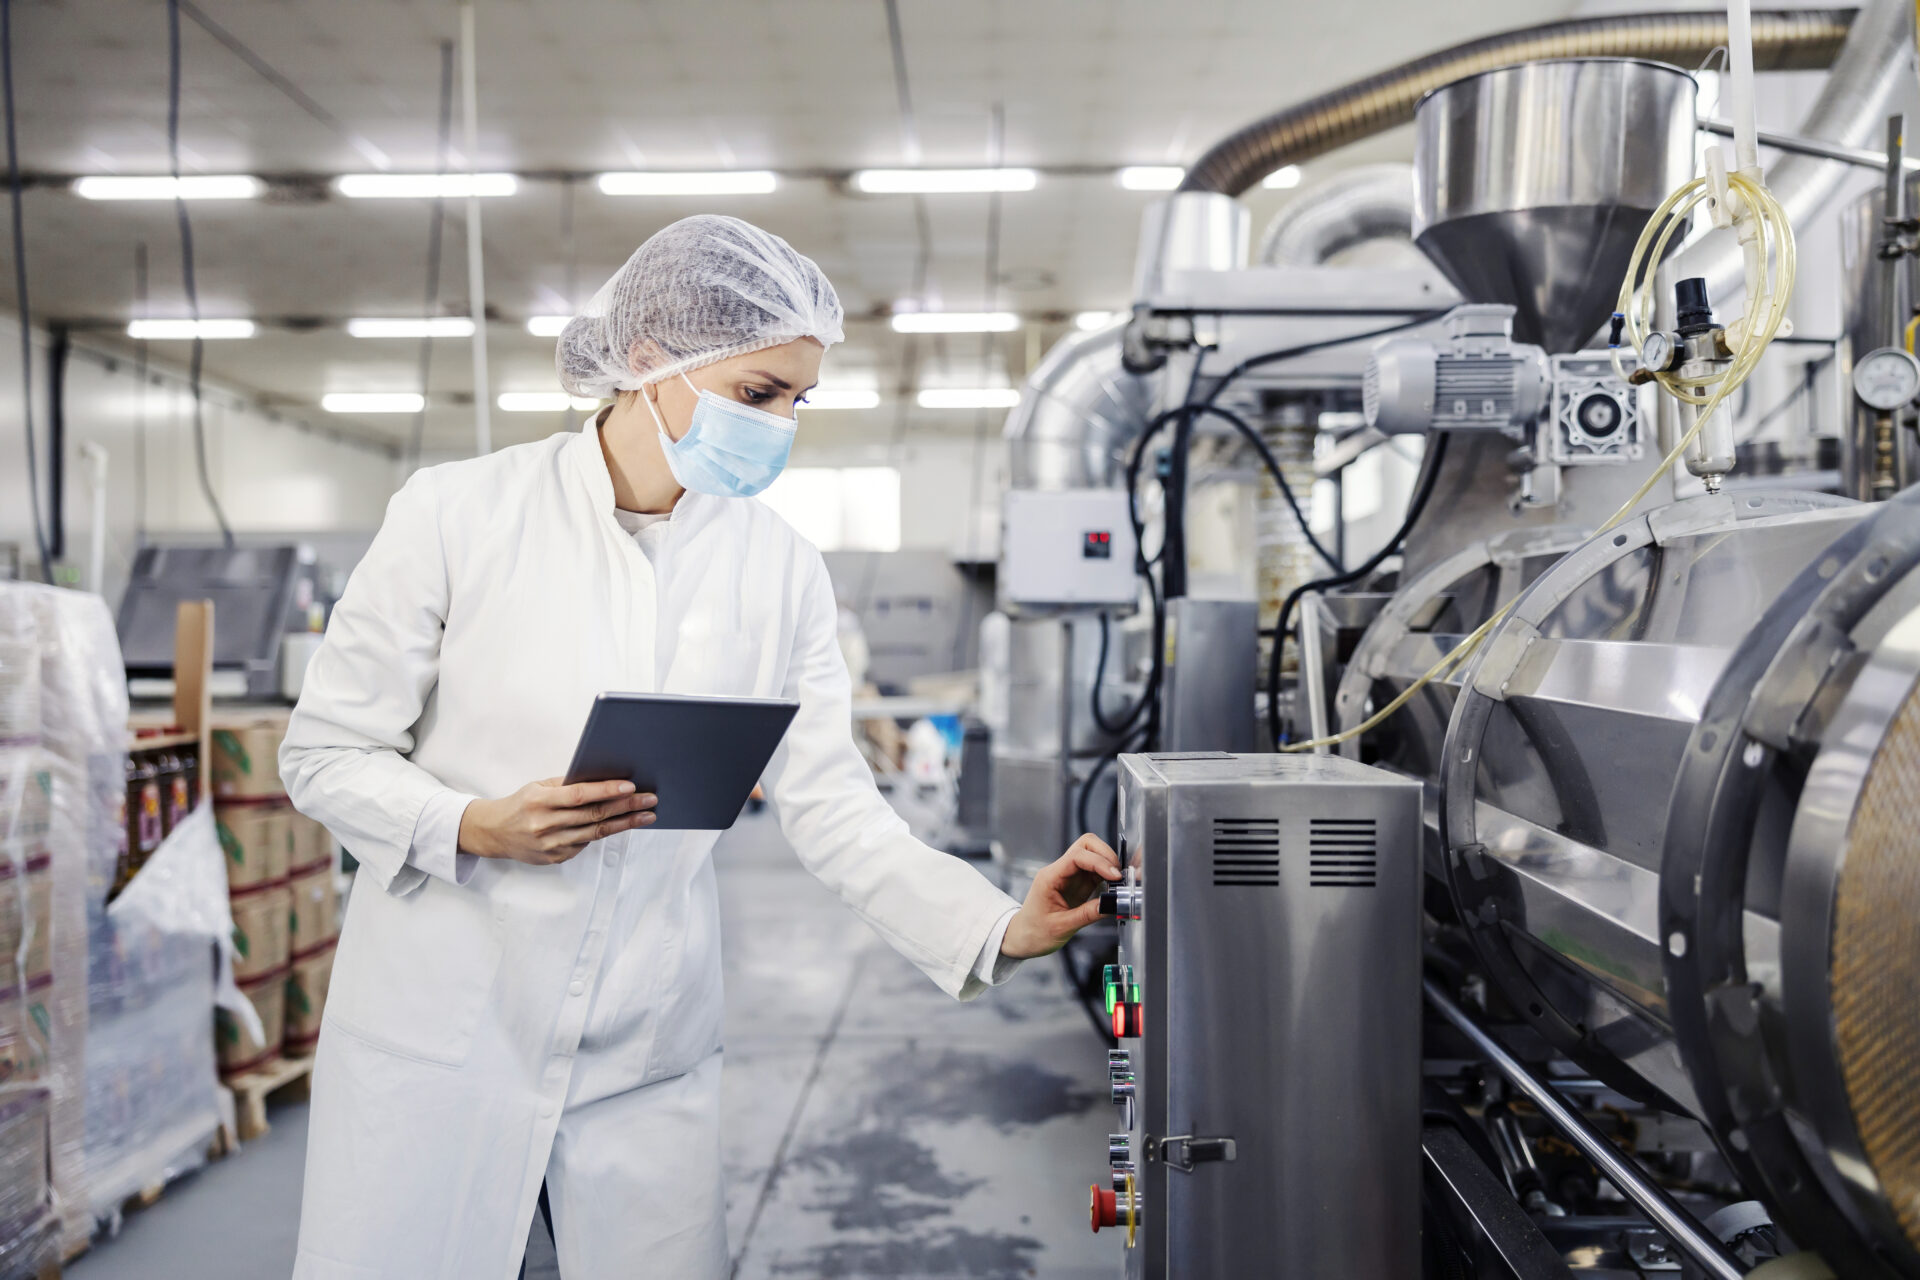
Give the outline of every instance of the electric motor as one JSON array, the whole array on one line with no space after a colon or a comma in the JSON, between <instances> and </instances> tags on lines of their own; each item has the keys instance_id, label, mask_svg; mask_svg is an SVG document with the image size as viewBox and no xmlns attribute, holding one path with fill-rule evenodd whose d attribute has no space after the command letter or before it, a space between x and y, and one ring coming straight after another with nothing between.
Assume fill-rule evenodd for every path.
<instances>
[{"instance_id":1,"label":"electric motor","mask_svg":"<svg viewBox=\"0 0 1920 1280\"><path fill-rule=\"evenodd\" d=\"M1384 342L1369 358L1362 387L1364 412L1370 427L1393 434L1423 433L1430 430L1504 430L1528 427L1546 407L1552 378L1544 349L1512 340L1513 307L1504 305L1469 305L1454 309L1445 319L1446 335L1440 340L1405 338Z\"/></svg>"}]
</instances>

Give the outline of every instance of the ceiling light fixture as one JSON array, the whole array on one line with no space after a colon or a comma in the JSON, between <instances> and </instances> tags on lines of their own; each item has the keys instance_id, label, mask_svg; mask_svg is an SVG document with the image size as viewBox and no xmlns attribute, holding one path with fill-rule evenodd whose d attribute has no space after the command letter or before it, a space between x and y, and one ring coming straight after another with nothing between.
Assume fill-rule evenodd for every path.
<instances>
[{"instance_id":1,"label":"ceiling light fixture","mask_svg":"<svg viewBox=\"0 0 1920 1280\"><path fill-rule=\"evenodd\" d=\"M967 409L1012 408L1020 402L1020 392L1013 388L959 388L955 389L924 389L917 394L917 404L923 409Z\"/></svg>"},{"instance_id":2,"label":"ceiling light fixture","mask_svg":"<svg viewBox=\"0 0 1920 1280\"><path fill-rule=\"evenodd\" d=\"M561 315L537 315L527 319L526 328L528 333L537 337L559 337L572 317Z\"/></svg>"},{"instance_id":3,"label":"ceiling light fixture","mask_svg":"<svg viewBox=\"0 0 1920 1280\"><path fill-rule=\"evenodd\" d=\"M1122 313L1103 310L1089 310L1076 313L1073 319L1076 329L1085 332L1103 328L1120 318Z\"/></svg>"},{"instance_id":4,"label":"ceiling light fixture","mask_svg":"<svg viewBox=\"0 0 1920 1280\"><path fill-rule=\"evenodd\" d=\"M890 322L893 330L900 333L962 333L1007 332L1020 328L1020 316L1012 312L935 312L904 312L893 315Z\"/></svg>"},{"instance_id":5,"label":"ceiling light fixture","mask_svg":"<svg viewBox=\"0 0 1920 1280\"><path fill-rule=\"evenodd\" d=\"M541 391L537 392L502 392L496 398L496 406L503 412L560 412L571 408L582 412L598 408L602 402L596 398L571 396L563 391Z\"/></svg>"},{"instance_id":6,"label":"ceiling light fixture","mask_svg":"<svg viewBox=\"0 0 1920 1280\"><path fill-rule=\"evenodd\" d=\"M738 194L766 194L774 191L778 185L776 175L766 170L746 171L627 171L602 173L597 180L603 194L618 196L704 196Z\"/></svg>"},{"instance_id":7,"label":"ceiling light fixture","mask_svg":"<svg viewBox=\"0 0 1920 1280\"><path fill-rule=\"evenodd\" d=\"M326 412L342 414L408 414L420 412L424 405L424 397L416 393L333 393L322 396L322 407Z\"/></svg>"},{"instance_id":8,"label":"ceiling light fixture","mask_svg":"<svg viewBox=\"0 0 1920 1280\"><path fill-rule=\"evenodd\" d=\"M852 182L857 191L873 194L912 194L1014 192L1032 190L1037 184L1037 172L1027 168L978 168L974 169L871 169L854 172Z\"/></svg>"},{"instance_id":9,"label":"ceiling light fixture","mask_svg":"<svg viewBox=\"0 0 1920 1280\"><path fill-rule=\"evenodd\" d=\"M803 404L804 408L826 410L864 410L878 407L881 398L877 390L865 388L839 388L817 387L806 394Z\"/></svg>"},{"instance_id":10,"label":"ceiling light fixture","mask_svg":"<svg viewBox=\"0 0 1920 1280\"><path fill-rule=\"evenodd\" d=\"M1170 191L1178 188L1185 172L1180 166L1130 166L1119 169L1118 178L1121 187L1130 190L1155 191Z\"/></svg>"},{"instance_id":11,"label":"ceiling light fixture","mask_svg":"<svg viewBox=\"0 0 1920 1280\"><path fill-rule=\"evenodd\" d=\"M100 201L121 200L171 200L177 198L187 200L252 199L262 194L265 185L259 178L248 175L188 175L178 178L162 176L91 176L78 179L73 184L73 192L84 199Z\"/></svg>"},{"instance_id":12,"label":"ceiling light fixture","mask_svg":"<svg viewBox=\"0 0 1920 1280\"><path fill-rule=\"evenodd\" d=\"M1301 183L1302 174L1298 165L1287 165L1275 171L1262 180L1261 186L1265 189L1274 190L1282 190L1295 188Z\"/></svg>"},{"instance_id":13,"label":"ceiling light fixture","mask_svg":"<svg viewBox=\"0 0 1920 1280\"><path fill-rule=\"evenodd\" d=\"M347 321L346 327L348 334L356 338L379 339L436 337L455 338L472 337L475 327L472 318L463 316L425 318L354 318Z\"/></svg>"},{"instance_id":14,"label":"ceiling light fixture","mask_svg":"<svg viewBox=\"0 0 1920 1280\"><path fill-rule=\"evenodd\" d=\"M518 178L510 173L484 173L471 175L463 174L351 174L340 177L336 183L337 191L349 198L425 198L464 199L471 194L481 197L502 197L514 195L518 188Z\"/></svg>"},{"instance_id":15,"label":"ceiling light fixture","mask_svg":"<svg viewBox=\"0 0 1920 1280\"><path fill-rule=\"evenodd\" d=\"M197 337L203 340L247 339L255 335L255 323L247 319L146 319L132 321L127 328L128 337L138 340L191 340Z\"/></svg>"}]
</instances>

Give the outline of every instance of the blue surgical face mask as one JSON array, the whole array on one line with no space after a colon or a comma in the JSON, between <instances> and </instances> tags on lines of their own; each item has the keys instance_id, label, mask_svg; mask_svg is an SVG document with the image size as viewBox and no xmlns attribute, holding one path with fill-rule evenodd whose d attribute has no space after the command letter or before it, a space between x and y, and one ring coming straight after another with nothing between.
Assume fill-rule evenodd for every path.
<instances>
[{"instance_id":1,"label":"blue surgical face mask","mask_svg":"<svg viewBox=\"0 0 1920 1280\"><path fill-rule=\"evenodd\" d=\"M750 497L766 489L786 465L796 430L796 421L695 387L683 373L682 378L698 397L687 432L677 441L670 438L650 397L645 400L658 428L661 446L672 474L683 489L708 495Z\"/></svg>"}]
</instances>

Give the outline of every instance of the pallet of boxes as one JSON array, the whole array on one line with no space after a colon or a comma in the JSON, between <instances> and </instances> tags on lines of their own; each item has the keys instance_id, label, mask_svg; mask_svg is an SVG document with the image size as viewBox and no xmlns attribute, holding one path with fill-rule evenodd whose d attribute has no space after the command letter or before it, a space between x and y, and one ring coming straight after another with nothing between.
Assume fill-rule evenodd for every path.
<instances>
[{"instance_id":1,"label":"pallet of boxes","mask_svg":"<svg viewBox=\"0 0 1920 1280\"><path fill-rule=\"evenodd\" d=\"M220 1073L235 1094L239 1135L244 1141L265 1131L265 1095L306 1075L318 1037L338 932L339 907L337 870L332 839L322 826L292 810L276 767L285 727L284 714L223 722L211 735L212 775L217 831L226 859L234 933L234 967L237 984L258 1012L265 1036L257 1040L238 1020L222 1012L215 1022Z\"/></svg>"}]
</instances>

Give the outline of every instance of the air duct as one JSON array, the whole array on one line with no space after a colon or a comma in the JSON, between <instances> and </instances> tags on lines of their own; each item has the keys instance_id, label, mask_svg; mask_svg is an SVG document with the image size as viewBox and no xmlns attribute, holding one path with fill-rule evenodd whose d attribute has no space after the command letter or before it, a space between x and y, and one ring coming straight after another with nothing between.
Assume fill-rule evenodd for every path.
<instances>
[{"instance_id":1,"label":"air duct","mask_svg":"<svg viewBox=\"0 0 1920 1280\"><path fill-rule=\"evenodd\" d=\"M1269 223L1261 239L1256 261L1265 266L1308 267L1321 265L1346 249L1374 240L1391 239L1411 242L1414 198L1412 167L1401 162L1358 166L1334 175L1288 203Z\"/></svg>"},{"instance_id":2,"label":"air duct","mask_svg":"<svg viewBox=\"0 0 1920 1280\"><path fill-rule=\"evenodd\" d=\"M1026 489L1058 489L1118 486L1127 446L1144 427L1152 408L1154 380L1126 372L1121 359L1122 322L1100 330L1071 335L1059 342L1026 379L1019 405L1009 413L1003 434L1009 446L1012 487Z\"/></svg>"},{"instance_id":3,"label":"air duct","mask_svg":"<svg viewBox=\"0 0 1920 1280\"><path fill-rule=\"evenodd\" d=\"M1180 189L1239 195L1279 168L1305 161L1412 120L1416 104L1426 93L1469 75L1529 61L1581 57L1641 57L1692 67L1729 40L1725 15L1664 13L1586 18L1549 23L1485 37L1422 57L1282 110L1246 126L1215 145L1190 167ZM1855 13L1847 8L1761 11L1753 14L1754 63L1758 70L1820 69L1834 64ZM1874 51L1886 56L1907 53L1903 43ZM1896 2L1879 6L1909 14L1910 6Z\"/></svg>"}]
</instances>

